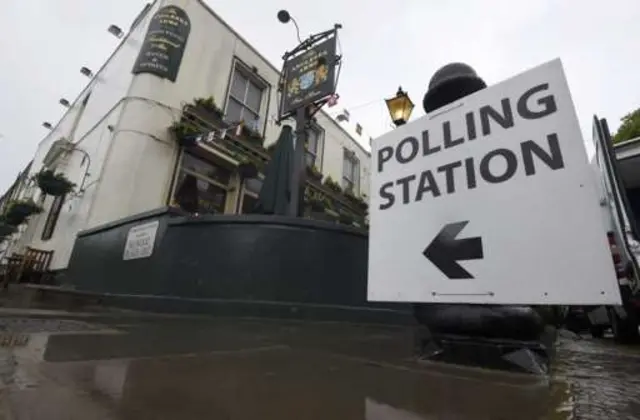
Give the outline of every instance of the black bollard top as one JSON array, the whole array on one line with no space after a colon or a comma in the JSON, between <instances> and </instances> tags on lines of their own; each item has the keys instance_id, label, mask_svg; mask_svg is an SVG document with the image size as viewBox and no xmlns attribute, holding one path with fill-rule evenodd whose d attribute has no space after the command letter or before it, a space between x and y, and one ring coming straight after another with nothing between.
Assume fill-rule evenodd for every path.
<instances>
[{"instance_id":1,"label":"black bollard top","mask_svg":"<svg viewBox=\"0 0 640 420\"><path fill-rule=\"evenodd\" d=\"M477 74L473 68L466 64L462 63L450 63L439 69L431 78L428 89L423 100L423 107L426 113L429 113L456 100L485 88L487 85Z\"/></svg>"}]
</instances>

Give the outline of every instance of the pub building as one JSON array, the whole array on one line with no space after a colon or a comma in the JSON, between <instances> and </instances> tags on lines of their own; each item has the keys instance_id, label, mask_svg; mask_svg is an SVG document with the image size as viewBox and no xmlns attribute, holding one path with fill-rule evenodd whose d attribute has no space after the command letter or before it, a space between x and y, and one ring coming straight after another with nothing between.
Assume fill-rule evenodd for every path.
<instances>
[{"instance_id":1,"label":"pub building","mask_svg":"<svg viewBox=\"0 0 640 420\"><path fill-rule=\"evenodd\" d=\"M33 160L0 201L0 206L5 212L13 204L31 200L40 208L18 226L16 232L3 238L4 257L23 254L28 247L53 252L48 269L54 272L67 269L77 240L83 233L121 224L136 217L142 222L152 215L165 213L195 216L247 214L254 208L262 183L263 173L282 128L275 123L278 111L280 70L263 57L201 0L158 0L145 6L135 19L119 45L64 114L39 144ZM359 124L353 132L346 117L335 119L323 110L317 112L307 134L306 159L308 167L304 214L306 219L323 219L365 231L368 196L370 154L356 137L364 135ZM49 170L76 185L72 189L56 194L45 194L33 177Z\"/></svg>"}]
</instances>

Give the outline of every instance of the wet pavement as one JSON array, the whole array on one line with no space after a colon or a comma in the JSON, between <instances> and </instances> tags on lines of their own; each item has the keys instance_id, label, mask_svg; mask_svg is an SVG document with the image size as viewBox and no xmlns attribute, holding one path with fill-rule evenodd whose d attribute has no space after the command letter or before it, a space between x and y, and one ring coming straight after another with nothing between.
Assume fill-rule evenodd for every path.
<instances>
[{"instance_id":1,"label":"wet pavement","mask_svg":"<svg viewBox=\"0 0 640 420\"><path fill-rule=\"evenodd\" d=\"M552 378L503 373L420 362L412 358L413 334L410 329L398 327L253 320L205 319L137 319L133 317L102 319L89 317L84 319L33 318L6 315L0 317L0 419L263 419L348 419L361 420L476 419L480 420L577 419L640 419L640 349L620 347L607 340L560 338L557 359Z\"/></svg>"}]
</instances>

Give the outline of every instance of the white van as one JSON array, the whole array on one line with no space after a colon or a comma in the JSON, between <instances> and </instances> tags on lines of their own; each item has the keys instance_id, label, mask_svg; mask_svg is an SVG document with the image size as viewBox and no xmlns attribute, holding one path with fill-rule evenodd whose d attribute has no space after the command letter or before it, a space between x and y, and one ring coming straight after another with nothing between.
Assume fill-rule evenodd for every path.
<instances>
[{"instance_id":1,"label":"white van","mask_svg":"<svg viewBox=\"0 0 640 420\"><path fill-rule=\"evenodd\" d=\"M594 117L593 132L595 154L591 162L601 189L601 199L600 203L608 228L608 237L620 287L623 305L612 307L588 307L584 308L588 315L591 333L596 337L602 336L606 329L611 328L615 338L619 341L635 341L639 339L640 301L640 247L638 225L640 221L640 137L613 145L606 120Z\"/></svg>"}]
</instances>

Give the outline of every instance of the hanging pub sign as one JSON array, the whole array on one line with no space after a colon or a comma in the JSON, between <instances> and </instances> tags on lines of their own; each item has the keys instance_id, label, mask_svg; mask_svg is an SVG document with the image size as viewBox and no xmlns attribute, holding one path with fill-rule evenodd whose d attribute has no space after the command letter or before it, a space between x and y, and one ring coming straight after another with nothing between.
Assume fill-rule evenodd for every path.
<instances>
[{"instance_id":1,"label":"hanging pub sign","mask_svg":"<svg viewBox=\"0 0 640 420\"><path fill-rule=\"evenodd\" d=\"M292 114L300 107L306 106L331 96L335 93L336 85L335 80L336 68L338 61L336 55L336 33L329 38L312 46L305 51L285 61L283 72L283 87L280 116L282 118Z\"/></svg>"},{"instance_id":2,"label":"hanging pub sign","mask_svg":"<svg viewBox=\"0 0 640 420\"><path fill-rule=\"evenodd\" d=\"M171 81L175 83L191 27L189 18L184 10L175 6L167 6L158 10L153 16L132 72L136 74L143 73L150 73Z\"/></svg>"}]
</instances>

